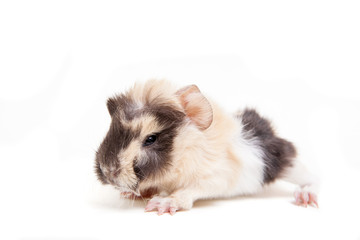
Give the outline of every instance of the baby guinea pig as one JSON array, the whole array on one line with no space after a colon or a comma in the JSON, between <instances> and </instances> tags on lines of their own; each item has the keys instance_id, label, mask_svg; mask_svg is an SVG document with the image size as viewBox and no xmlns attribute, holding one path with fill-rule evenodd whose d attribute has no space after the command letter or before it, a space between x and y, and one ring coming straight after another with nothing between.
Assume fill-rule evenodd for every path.
<instances>
[{"instance_id":1,"label":"baby guinea pig","mask_svg":"<svg viewBox=\"0 0 360 240\"><path fill-rule=\"evenodd\" d=\"M127 92L108 99L107 107L111 117L111 124L108 132L96 153L95 168L98 179L104 184L110 184L119 190L123 196L136 196L149 199L145 211L157 211L159 215L166 213L174 214L178 210L190 209L195 201L199 199L219 198L258 193L265 185L277 179L282 179L300 186L294 195L298 205L317 205L317 180L296 158L296 149L292 143L276 135L268 120L262 117L254 110L248 109L229 115L202 94L197 86L193 85L178 89L167 81L151 80L141 84L136 84Z\"/></svg>"}]
</instances>

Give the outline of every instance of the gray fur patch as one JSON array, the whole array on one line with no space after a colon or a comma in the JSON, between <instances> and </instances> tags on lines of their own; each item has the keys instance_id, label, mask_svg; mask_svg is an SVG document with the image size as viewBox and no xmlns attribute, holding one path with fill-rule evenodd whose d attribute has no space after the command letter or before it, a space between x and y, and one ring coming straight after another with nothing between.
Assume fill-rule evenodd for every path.
<instances>
[{"instance_id":1,"label":"gray fur patch","mask_svg":"<svg viewBox=\"0 0 360 240\"><path fill-rule=\"evenodd\" d=\"M283 170L291 166L293 160L296 156L296 149L292 143L275 135L270 123L268 120L260 116L255 110L251 109L245 109L242 113L237 116L241 120L245 130L250 138L256 138L259 142L260 147L263 152L263 160L265 164L264 175L263 179L264 183L269 183L273 181L280 176Z\"/></svg>"}]
</instances>

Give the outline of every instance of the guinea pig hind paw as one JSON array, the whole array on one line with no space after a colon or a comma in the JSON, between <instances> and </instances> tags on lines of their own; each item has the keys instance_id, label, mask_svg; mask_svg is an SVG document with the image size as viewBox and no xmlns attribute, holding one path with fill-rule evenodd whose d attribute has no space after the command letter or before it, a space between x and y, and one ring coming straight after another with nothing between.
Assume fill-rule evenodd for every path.
<instances>
[{"instance_id":1,"label":"guinea pig hind paw","mask_svg":"<svg viewBox=\"0 0 360 240\"><path fill-rule=\"evenodd\" d=\"M295 204L301 206L308 207L306 206L311 205L317 208L318 208L317 196L315 193L307 191L304 189L300 190L295 191L294 195L295 199Z\"/></svg>"},{"instance_id":2,"label":"guinea pig hind paw","mask_svg":"<svg viewBox=\"0 0 360 240\"><path fill-rule=\"evenodd\" d=\"M170 213L168 214L174 215L175 214L177 210L179 210L175 203L175 200L171 198L165 198L157 197L153 197L147 204L145 208L146 213L147 212L155 210L157 210L159 216L165 213Z\"/></svg>"}]
</instances>

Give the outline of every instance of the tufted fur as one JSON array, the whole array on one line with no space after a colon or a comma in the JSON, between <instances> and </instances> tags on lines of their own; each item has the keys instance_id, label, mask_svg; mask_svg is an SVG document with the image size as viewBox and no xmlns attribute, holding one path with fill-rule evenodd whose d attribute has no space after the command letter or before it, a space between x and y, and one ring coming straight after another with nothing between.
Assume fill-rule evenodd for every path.
<instances>
[{"instance_id":1,"label":"tufted fur","mask_svg":"<svg viewBox=\"0 0 360 240\"><path fill-rule=\"evenodd\" d=\"M263 185L289 173L294 164L296 153L294 146L289 142L276 136L270 125L269 121L261 117L253 110L246 109L233 116L227 114L217 105L205 97L195 85L188 86L180 89L173 87L169 82L152 80L142 84L136 84L127 92L110 98L107 103L108 109L112 119L110 128L96 155L95 168L100 182L113 184L123 192L132 192L138 195L157 195L148 204L156 203L160 212L160 206L166 205L170 213L179 209L189 209L197 199L227 197L242 194L250 194L255 193L261 189ZM156 142L149 146L144 146L144 140L150 135L156 136Z\"/></svg>"}]
</instances>

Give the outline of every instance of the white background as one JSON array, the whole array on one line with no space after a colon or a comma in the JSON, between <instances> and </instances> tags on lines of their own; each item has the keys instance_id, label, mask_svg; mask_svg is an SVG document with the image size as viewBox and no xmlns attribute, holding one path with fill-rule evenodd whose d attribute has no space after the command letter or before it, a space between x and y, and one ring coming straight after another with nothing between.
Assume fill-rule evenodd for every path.
<instances>
[{"instance_id":1,"label":"white background","mask_svg":"<svg viewBox=\"0 0 360 240\"><path fill-rule=\"evenodd\" d=\"M360 118L359 82L360 78L360 1L305 1L254 1L0 1L0 184L1 194L0 215L0 239L141 239L360 239L359 204L360 162L359 158ZM110 121L105 105L107 97L124 90L138 80L143 81L150 78L166 78L181 86L192 83L230 112L245 106L255 107L264 115L272 119L280 135L289 139L298 146L301 159L322 178L322 186L319 198L320 209L298 207L292 204L292 186L282 183L272 186L257 196L222 200L197 202L192 210L159 217L154 213L143 213L144 203L120 200L118 193L110 187L101 186L96 180L93 170L94 153L106 132Z\"/></svg>"}]
</instances>

